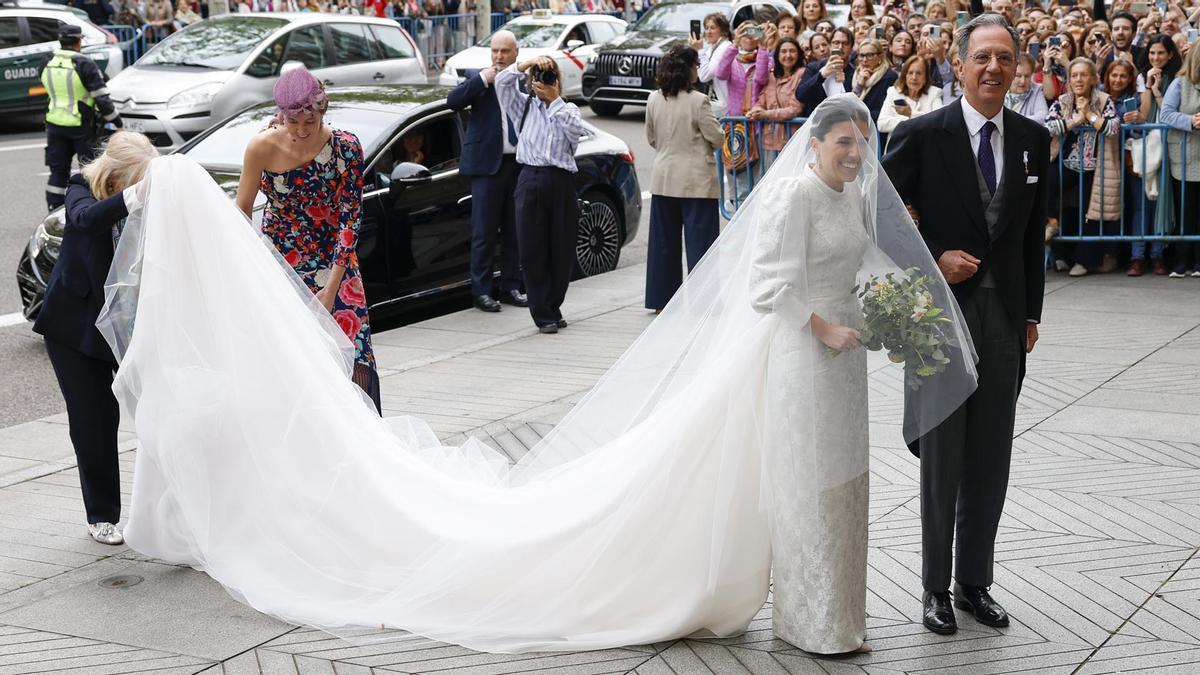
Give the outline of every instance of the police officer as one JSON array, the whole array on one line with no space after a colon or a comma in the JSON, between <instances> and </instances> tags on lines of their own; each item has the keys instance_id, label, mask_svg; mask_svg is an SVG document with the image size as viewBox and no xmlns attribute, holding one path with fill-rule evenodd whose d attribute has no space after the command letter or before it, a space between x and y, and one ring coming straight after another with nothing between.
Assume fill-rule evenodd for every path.
<instances>
[{"instance_id":1,"label":"police officer","mask_svg":"<svg viewBox=\"0 0 1200 675\"><path fill-rule=\"evenodd\" d=\"M77 155L81 164L91 160L98 146L100 128L105 122L121 127L121 121L109 97L104 76L94 61L80 53L82 45L82 30L78 25L64 24L59 31L60 46L42 72L41 81L47 92L49 105L46 115L47 144L45 154L45 163L50 169L46 195L48 207L52 210L63 204L73 157Z\"/></svg>"}]
</instances>

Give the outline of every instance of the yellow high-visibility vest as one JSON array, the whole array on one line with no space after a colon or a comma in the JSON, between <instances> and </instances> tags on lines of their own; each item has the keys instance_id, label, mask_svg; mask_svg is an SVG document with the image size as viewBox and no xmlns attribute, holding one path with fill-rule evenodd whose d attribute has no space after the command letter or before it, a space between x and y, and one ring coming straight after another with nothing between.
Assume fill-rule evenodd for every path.
<instances>
[{"instance_id":1,"label":"yellow high-visibility vest","mask_svg":"<svg viewBox=\"0 0 1200 675\"><path fill-rule=\"evenodd\" d=\"M41 73L41 81L48 95L49 103L45 122L63 127L82 127L82 115L79 107L80 103L90 107L94 105L94 100L76 71L73 58L79 53L71 50L58 49Z\"/></svg>"}]
</instances>

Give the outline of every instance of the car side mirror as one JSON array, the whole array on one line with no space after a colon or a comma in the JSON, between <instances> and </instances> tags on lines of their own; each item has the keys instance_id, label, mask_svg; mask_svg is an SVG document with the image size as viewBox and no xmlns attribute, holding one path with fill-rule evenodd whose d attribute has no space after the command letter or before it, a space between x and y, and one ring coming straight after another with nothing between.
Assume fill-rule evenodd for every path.
<instances>
[{"instance_id":1,"label":"car side mirror","mask_svg":"<svg viewBox=\"0 0 1200 675\"><path fill-rule=\"evenodd\" d=\"M407 187L429 183L433 180L430 171L422 165L411 162L401 162L393 168L390 174L388 184L389 195L394 198L399 196Z\"/></svg>"},{"instance_id":2,"label":"car side mirror","mask_svg":"<svg viewBox=\"0 0 1200 675\"><path fill-rule=\"evenodd\" d=\"M585 44L582 40L574 39L572 40L568 40L566 44L567 51L572 52L577 49L581 47Z\"/></svg>"}]
</instances>

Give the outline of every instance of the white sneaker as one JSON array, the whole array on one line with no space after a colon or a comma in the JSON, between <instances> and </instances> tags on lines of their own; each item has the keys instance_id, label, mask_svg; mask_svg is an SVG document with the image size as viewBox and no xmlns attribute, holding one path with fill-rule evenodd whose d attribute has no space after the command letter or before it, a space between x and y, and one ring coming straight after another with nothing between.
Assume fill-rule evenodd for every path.
<instances>
[{"instance_id":1,"label":"white sneaker","mask_svg":"<svg viewBox=\"0 0 1200 675\"><path fill-rule=\"evenodd\" d=\"M1168 274L1169 278L1181 279L1187 277L1187 273L1182 271L1173 270Z\"/></svg>"},{"instance_id":2,"label":"white sneaker","mask_svg":"<svg viewBox=\"0 0 1200 675\"><path fill-rule=\"evenodd\" d=\"M1195 270L1191 271L1190 276L1194 278L1200 278L1200 269Z\"/></svg>"},{"instance_id":3,"label":"white sneaker","mask_svg":"<svg viewBox=\"0 0 1200 675\"><path fill-rule=\"evenodd\" d=\"M1084 276L1088 274L1088 269L1082 265L1077 262L1070 270L1068 274L1072 277L1079 277Z\"/></svg>"},{"instance_id":4,"label":"white sneaker","mask_svg":"<svg viewBox=\"0 0 1200 675\"><path fill-rule=\"evenodd\" d=\"M88 531L90 536L99 543L109 545L120 545L124 543L123 536L112 523L103 522L88 525Z\"/></svg>"},{"instance_id":5,"label":"white sneaker","mask_svg":"<svg viewBox=\"0 0 1200 675\"><path fill-rule=\"evenodd\" d=\"M1054 262L1055 270L1058 272L1067 272L1070 268L1066 261L1057 258Z\"/></svg>"}]
</instances>

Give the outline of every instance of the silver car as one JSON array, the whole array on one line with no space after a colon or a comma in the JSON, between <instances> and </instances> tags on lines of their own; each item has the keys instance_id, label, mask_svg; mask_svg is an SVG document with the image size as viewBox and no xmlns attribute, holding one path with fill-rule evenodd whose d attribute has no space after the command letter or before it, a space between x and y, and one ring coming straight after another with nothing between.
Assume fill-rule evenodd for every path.
<instances>
[{"instance_id":1,"label":"silver car","mask_svg":"<svg viewBox=\"0 0 1200 675\"><path fill-rule=\"evenodd\" d=\"M426 83L425 62L410 35L391 20L357 16L314 13L228 14L192 24L164 40L109 82L110 95L124 121L125 128L146 134L159 149L172 150L214 123L250 105L271 99L273 87L284 66L300 62L329 86Z\"/></svg>"}]
</instances>

